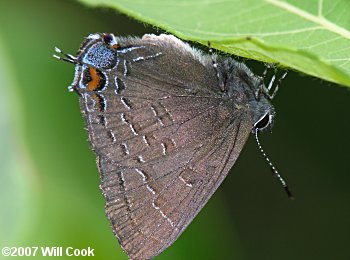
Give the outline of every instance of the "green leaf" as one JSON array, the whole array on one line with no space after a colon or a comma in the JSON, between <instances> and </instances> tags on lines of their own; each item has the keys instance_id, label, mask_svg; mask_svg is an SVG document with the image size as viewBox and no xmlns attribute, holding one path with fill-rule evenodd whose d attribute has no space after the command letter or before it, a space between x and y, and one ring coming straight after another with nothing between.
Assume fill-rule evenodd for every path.
<instances>
[{"instance_id":1,"label":"green leaf","mask_svg":"<svg viewBox=\"0 0 350 260\"><path fill-rule=\"evenodd\" d=\"M267 62L277 63L319 78L350 87L350 0L309 0L305 1L297 0L282 1L278 0L132 0L79 0L89 5L114 8L135 18L163 29L185 40L194 41L207 45L208 40L214 48L236 55Z\"/></svg>"}]
</instances>

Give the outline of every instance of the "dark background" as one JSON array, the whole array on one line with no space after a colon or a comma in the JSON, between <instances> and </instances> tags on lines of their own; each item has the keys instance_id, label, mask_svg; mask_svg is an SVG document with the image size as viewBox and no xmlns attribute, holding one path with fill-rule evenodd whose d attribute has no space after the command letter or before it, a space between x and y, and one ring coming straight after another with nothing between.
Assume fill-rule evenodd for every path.
<instances>
[{"instance_id":1,"label":"dark background","mask_svg":"<svg viewBox=\"0 0 350 260\"><path fill-rule=\"evenodd\" d=\"M0 204L0 246L71 246L77 248L94 247L95 259L126 259L111 231L104 213L104 202L98 187L99 181L94 155L89 148L77 96L66 91L73 78L74 66L51 58L56 45L68 53L75 53L84 37L93 32L109 32L119 35L130 35L141 36L145 33L157 32L151 27L108 9L91 9L72 1L45 0L19 1L0 1ZM252 135L238 161L218 191L174 245L156 259L266 259L270 260L289 259L350 259L350 204L349 171L350 121L348 116L350 97L349 89L290 71L273 102L277 112L273 133L267 132L261 135L261 143L273 162L287 180L296 197L294 201L289 200L279 185L272 177L268 166L259 152ZM263 64L248 61L255 73L262 74Z\"/></svg>"}]
</instances>

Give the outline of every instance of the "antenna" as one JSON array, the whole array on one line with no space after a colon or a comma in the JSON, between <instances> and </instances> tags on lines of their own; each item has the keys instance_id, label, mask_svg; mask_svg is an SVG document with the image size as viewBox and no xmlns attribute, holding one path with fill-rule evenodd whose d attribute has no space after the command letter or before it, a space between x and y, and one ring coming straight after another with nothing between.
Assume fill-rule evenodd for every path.
<instances>
[{"instance_id":1,"label":"antenna","mask_svg":"<svg viewBox=\"0 0 350 260\"><path fill-rule=\"evenodd\" d=\"M294 197L289 189L289 188L286 182L282 176L279 173L270 160L264 151L261 145L258 137L258 133L259 129L255 129L255 137L258 147L258 148L265 159L269 165L271 170L274 177L276 177L281 184L282 186L285 190L289 198L293 200L294 198Z\"/></svg>"}]
</instances>

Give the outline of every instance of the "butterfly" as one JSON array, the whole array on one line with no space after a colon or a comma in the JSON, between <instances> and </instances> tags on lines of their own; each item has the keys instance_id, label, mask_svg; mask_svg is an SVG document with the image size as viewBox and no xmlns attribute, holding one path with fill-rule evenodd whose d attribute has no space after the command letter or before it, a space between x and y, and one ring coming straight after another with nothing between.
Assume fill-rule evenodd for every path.
<instances>
[{"instance_id":1,"label":"butterfly","mask_svg":"<svg viewBox=\"0 0 350 260\"><path fill-rule=\"evenodd\" d=\"M271 163L262 149L258 139L258 132L272 125L275 113L270 101L275 93L269 94L272 83L266 88L262 77L254 75L246 65L224 56L205 53L171 35L158 35L146 34L142 38L130 37L117 37L113 34L97 33L88 36L81 45L76 56L64 53L56 47L56 58L75 64L75 75L70 90L78 94L82 113L85 119L91 146L97 157L97 164L101 180L100 188L106 201L105 211L113 230L121 246L131 259L149 259L159 254L173 243L187 227L217 189L235 163L250 133L255 135L259 148L269 163L275 176L279 179L289 195L291 195L285 182Z\"/></svg>"}]
</instances>

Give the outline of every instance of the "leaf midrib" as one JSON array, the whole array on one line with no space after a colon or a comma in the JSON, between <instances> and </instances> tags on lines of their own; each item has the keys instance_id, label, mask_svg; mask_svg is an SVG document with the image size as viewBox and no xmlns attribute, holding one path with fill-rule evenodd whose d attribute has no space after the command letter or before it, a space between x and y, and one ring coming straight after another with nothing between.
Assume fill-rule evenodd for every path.
<instances>
[{"instance_id":1,"label":"leaf midrib","mask_svg":"<svg viewBox=\"0 0 350 260\"><path fill-rule=\"evenodd\" d=\"M307 20L315 23L319 25L324 29L337 34L345 38L350 40L350 31L344 28L337 25L323 17L320 11L323 7L319 7L319 12L318 16L316 16L303 10L296 7L286 2L282 2L278 0L265 0L266 3L273 5L288 12L296 15ZM320 1L321 6L322 5L322 1Z\"/></svg>"}]
</instances>

